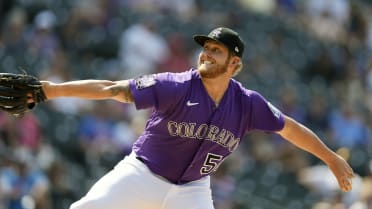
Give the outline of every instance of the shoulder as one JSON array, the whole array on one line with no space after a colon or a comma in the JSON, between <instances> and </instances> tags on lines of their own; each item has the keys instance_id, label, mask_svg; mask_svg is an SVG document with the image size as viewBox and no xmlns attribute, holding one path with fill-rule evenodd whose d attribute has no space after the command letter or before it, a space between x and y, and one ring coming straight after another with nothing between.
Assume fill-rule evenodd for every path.
<instances>
[{"instance_id":1,"label":"shoulder","mask_svg":"<svg viewBox=\"0 0 372 209\"><path fill-rule=\"evenodd\" d=\"M151 74L139 76L139 77L131 79L130 83L134 88L139 90L144 89L150 87L154 87L159 86L157 87L165 86L163 87L170 86L179 86L179 84L186 83L192 79L193 75L193 71L189 70L184 72L178 73L167 72Z\"/></svg>"},{"instance_id":2,"label":"shoulder","mask_svg":"<svg viewBox=\"0 0 372 209\"><path fill-rule=\"evenodd\" d=\"M248 99L253 99L262 98L262 95L258 92L257 91L245 88L240 82L234 79L231 80L231 85L234 91L235 92Z\"/></svg>"},{"instance_id":3,"label":"shoulder","mask_svg":"<svg viewBox=\"0 0 372 209\"><path fill-rule=\"evenodd\" d=\"M170 72L157 74L156 77L156 81L158 86L160 87L167 88L169 92L177 92L181 95L181 92L187 91L190 86L192 85L193 81L193 80L198 79L198 75L199 74L192 69L187 71L178 73L174 73Z\"/></svg>"},{"instance_id":4,"label":"shoulder","mask_svg":"<svg viewBox=\"0 0 372 209\"><path fill-rule=\"evenodd\" d=\"M160 73L156 75L158 81L165 81L177 83L184 83L189 81L193 79L196 79L198 74L197 74L196 70L192 69L189 70L184 72L175 73L171 72Z\"/></svg>"}]
</instances>

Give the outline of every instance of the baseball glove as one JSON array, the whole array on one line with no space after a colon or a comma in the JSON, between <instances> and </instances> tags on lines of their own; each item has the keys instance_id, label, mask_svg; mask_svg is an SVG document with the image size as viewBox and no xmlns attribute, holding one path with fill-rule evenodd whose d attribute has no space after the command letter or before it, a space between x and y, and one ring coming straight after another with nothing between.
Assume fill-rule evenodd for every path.
<instances>
[{"instance_id":1,"label":"baseball glove","mask_svg":"<svg viewBox=\"0 0 372 209\"><path fill-rule=\"evenodd\" d=\"M0 109L9 113L17 117L21 117L27 112L35 107L37 103L43 102L47 99L43 90L42 85L39 79L33 76L25 74L0 73Z\"/></svg>"}]
</instances>

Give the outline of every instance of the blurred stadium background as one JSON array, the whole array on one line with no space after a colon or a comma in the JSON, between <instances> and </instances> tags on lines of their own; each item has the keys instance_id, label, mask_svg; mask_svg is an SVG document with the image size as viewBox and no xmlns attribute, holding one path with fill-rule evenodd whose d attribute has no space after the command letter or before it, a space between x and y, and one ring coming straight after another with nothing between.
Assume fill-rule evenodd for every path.
<instances>
[{"instance_id":1,"label":"blurred stadium background","mask_svg":"<svg viewBox=\"0 0 372 209\"><path fill-rule=\"evenodd\" d=\"M372 0L231 0L227 1L195 0L8 0L0 2L0 72L20 73L24 70L41 78L61 82L67 80L94 78L115 80L129 78L143 74L167 71L183 71L194 65L199 48L191 38L194 33L206 33L218 26L227 26L237 30L246 42L246 52L244 56L244 69L236 78L249 88L260 92L285 113L305 124L321 136L325 143L345 157L352 166L357 174L353 181L354 191L342 194L338 189L335 180L319 160L285 142L275 134L253 133L247 136L236 153L213 175L212 184L216 209L372 209L372 201ZM115 165L130 150L130 146L142 129L148 112L134 110L133 106L109 101L92 102L75 99L58 99L41 105L22 118L14 118L0 111L0 209L63 209L83 195L96 180Z\"/></svg>"}]
</instances>

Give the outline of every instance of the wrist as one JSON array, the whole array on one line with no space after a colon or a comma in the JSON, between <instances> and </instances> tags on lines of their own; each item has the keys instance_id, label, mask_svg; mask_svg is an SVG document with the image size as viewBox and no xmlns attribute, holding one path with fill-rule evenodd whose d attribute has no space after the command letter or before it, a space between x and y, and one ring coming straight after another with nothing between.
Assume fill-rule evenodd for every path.
<instances>
[{"instance_id":1,"label":"wrist","mask_svg":"<svg viewBox=\"0 0 372 209\"><path fill-rule=\"evenodd\" d=\"M324 157L323 161L328 165L333 164L334 161L338 160L339 156L334 152L330 150L329 149L329 153L328 151L327 153Z\"/></svg>"},{"instance_id":2,"label":"wrist","mask_svg":"<svg viewBox=\"0 0 372 209\"><path fill-rule=\"evenodd\" d=\"M42 85L42 89L46 97L46 100L52 99L52 98L56 97L55 92L55 88L54 88L55 86L53 82L47 81L40 81Z\"/></svg>"}]
</instances>

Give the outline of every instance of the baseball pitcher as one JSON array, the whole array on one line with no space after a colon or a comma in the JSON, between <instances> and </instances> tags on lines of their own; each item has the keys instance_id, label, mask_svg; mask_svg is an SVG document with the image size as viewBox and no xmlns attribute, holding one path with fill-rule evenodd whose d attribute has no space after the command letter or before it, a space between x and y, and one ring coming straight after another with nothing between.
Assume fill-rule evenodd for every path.
<instances>
[{"instance_id":1,"label":"baseball pitcher","mask_svg":"<svg viewBox=\"0 0 372 209\"><path fill-rule=\"evenodd\" d=\"M0 108L19 117L38 103L60 97L74 97L97 100L110 99L125 103L133 103L137 109L151 108L153 112L149 117L144 131L133 144L132 153L121 161L109 172L95 183L85 196L71 205L72 209L214 209L210 186L210 176L229 155L236 150L246 134L253 130L277 133L289 142L321 159L331 170L338 182L340 189L345 192L351 190L352 170L346 161L331 150L309 129L284 114L257 92L247 89L233 78L243 67L242 60L244 44L239 34L229 28L221 27L215 29L207 35L195 35L194 39L202 48L198 58L197 67L181 73L163 73L141 76L137 78L117 81L101 80L81 80L57 83L33 80L30 88L16 87L5 84L12 79L3 79L0 83Z\"/></svg>"}]
</instances>

